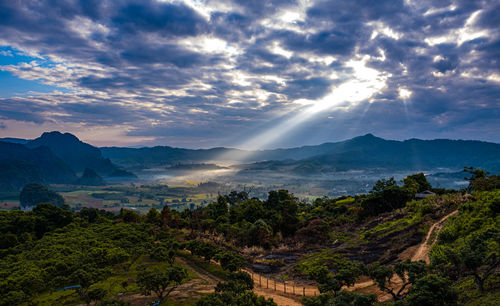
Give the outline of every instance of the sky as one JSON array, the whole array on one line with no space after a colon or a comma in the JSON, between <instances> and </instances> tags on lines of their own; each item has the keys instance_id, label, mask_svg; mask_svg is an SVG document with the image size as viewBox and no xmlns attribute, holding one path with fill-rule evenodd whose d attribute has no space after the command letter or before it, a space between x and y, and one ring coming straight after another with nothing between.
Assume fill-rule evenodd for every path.
<instances>
[{"instance_id":1,"label":"sky","mask_svg":"<svg viewBox=\"0 0 500 306\"><path fill-rule=\"evenodd\" d=\"M83 140L98 146L141 146L164 145L192 148L227 146L251 149L301 146L341 140L369 133L388 139L435 138L470 139L500 142L500 0L356 0L315 1L201 0L71 0L0 0L0 137L36 138L44 131L56 130L73 133Z\"/></svg>"}]
</instances>

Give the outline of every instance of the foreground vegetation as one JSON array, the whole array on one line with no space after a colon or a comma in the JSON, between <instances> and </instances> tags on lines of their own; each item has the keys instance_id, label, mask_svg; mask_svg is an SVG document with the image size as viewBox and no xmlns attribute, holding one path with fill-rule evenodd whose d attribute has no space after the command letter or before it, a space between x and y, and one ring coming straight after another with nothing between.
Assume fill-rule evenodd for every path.
<instances>
[{"instance_id":1,"label":"foreground vegetation","mask_svg":"<svg viewBox=\"0 0 500 306\"><path fill-rule=\"evenodd\" d=\"M39 204L31 211L0 211L0 305L39 304L82 304L123 305L134 302L133 297L146 296L163 304L234 305L274 305L273 300L255 295L252 277L239 269L255 262L273 267L282 278L292 278L299 282L317 284L320 294L315 297L305 297L302 302L306 305L373 305L383 298L385 304L408 305L495 305L500 297L500 191L497 187L499 176L489 176L477 169L468 169L471 174L469 189L460 192L431 188L423 174L410 175L400 184L393 179L378 181L369 194L352 197L319 198L310 204L300 201L285 190L270 191L267 200L250 198L246 192L233 192L204 207L178 212L165 206L160 211L153 207L144 216L123 208L118 214L92 208L83 208L76 212L60 202L61 198L45 189L43 201L55 202ZM428 263L402 256L405 250L421 243L432 224L455 210L459 213L450 217L439 233L435 232ZM219 281L213 292L188 297L177 295L179 286L188 286L201 269ZM298 260L288 262L278 259L255 259L260 255L285 253L297 256ZM362 279L373 281L377 290L349 289ZM414 201L415 193L431 189L438 195ZM30 201L36 203L36 193L24 193Z\"/></svg>"}]
</instances>

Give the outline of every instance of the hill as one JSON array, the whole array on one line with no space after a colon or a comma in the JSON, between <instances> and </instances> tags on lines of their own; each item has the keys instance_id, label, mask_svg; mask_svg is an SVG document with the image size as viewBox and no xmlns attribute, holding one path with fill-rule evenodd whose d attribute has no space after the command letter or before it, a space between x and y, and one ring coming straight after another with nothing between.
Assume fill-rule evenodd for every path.
<instances>
[{"instance_id":1,"label":"hill","mask_svg":"<svg viewBox=\"0 0 500 306\"><path fill-rule=\"evenodd\" d=\"M41 147L30 149L20 144L4 142L0 141L0 190L5 191L18 190L26 184L31 182L50 183L67 183L76 179L76 175L68 165L54 154L47 147Z\"/></svg>"},{"instance_id":2,"label":"hill","mask_svg":"<svg viewBox=\"0 0 500 306\"><path fill-rule=\"evenodd\" d=\"M500 170L500 145L492 143L477 141L453 140L444 139L432 140L426 140L412 139L404 141L387 140L368 134L343 142L328 153L316 156L296 162L294 170L304 172L311 171L318 172L332 170L345 170L375 168L380 168L398 170L410 170L444 168L458 169L470 165L495 171Z\"/></svg>"},{"instance_id":3,"label":"hill","mask_svg":"<svg viewBox=\"0 0 500 306\"><path fill-rule=\"evenodd\" d=\"M45 132L40 137L26 143L26 147L30 148L47 147L57 156L71 167L74 172L82 172L87 168L92 169L101 175L111 175L118 172L119 168L108 159L103 157L99 149L89 144L82 142L75 136L69 133L62 133L55 131L51 132Z\"/></svg>"},{"instance_id":4,"label":"hill","mask_svg":"<svg viewBox=\"0 0 500 306\"><path fill-rule=\"evenodd\" d=\"M76 185L97 186L101 186L106 184L103 178L97 174L94 170L87 168L86 168L84 172L80 178L75 182Z\"/></svg>"},{"instance_id":5,"label":"hill","mask_svg":"<svg viewBox=\"0 0 500 306\"><path fill-rule=\"evenodd\" d=\"M18 138L6 137L8 138L0 138L0 141L7 142L11 143L24 144L28 143L30 140Z\"/></svg>"}]
</instances>

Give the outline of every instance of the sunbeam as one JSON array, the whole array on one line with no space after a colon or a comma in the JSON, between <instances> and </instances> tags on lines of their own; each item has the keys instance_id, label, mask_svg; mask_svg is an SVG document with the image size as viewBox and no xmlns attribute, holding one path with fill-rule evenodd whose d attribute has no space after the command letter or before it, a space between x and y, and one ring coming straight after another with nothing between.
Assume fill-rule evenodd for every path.
<instances>
[{"instance_id":1,"label":"sunbeam","mask_svg":"<svg viewBox=\"0 0 500 306\"><path fill-rule=\"evenodd\" d=\"M257 150L272 146L276 141L321 113L327 112L348 110L371 97L386 87L386 81L390 74L382 73L372 68L367 67L366 64L370 57L366 56L359 60L352 60L346 63L346 66L352 70L351 79L340 84L332 89L330 93L319 100L298 99L294 102L300 106L294 111L294 115L280 118L277 124L266 130L258 134L244 140L235 146L250 150ZM219 157L219 160L233 160L235 159L230 153ZM250 151L245 158L249 158L252 154Z\"/></svg>"}]
</instances>

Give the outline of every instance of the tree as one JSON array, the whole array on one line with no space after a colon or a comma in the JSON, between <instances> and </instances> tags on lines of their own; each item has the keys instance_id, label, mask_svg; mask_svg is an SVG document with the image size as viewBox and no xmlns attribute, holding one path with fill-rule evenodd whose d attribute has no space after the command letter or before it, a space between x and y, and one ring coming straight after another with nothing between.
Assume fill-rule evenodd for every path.
<instances>
[{"instance_id":1,"label":"tree","mask_svg":"<svg viewBox=\"0 0 500 306\"><path fill-rule=\"evenodd\" d=\"M396 186L397 186L397 183L393 176L392 178L386 179L379 179L372 188L372 192L371 190L370 193L382 192L383 191L386 189Z\"/></svg>"},{"instance_id":2,"label":"tree","mask_svg":"<svg viewBox=\"0 0 500 306\"><path fill-rule=\"evenodd\" d=\"M140 217L137 213L131 210L122 208L120 209L119 218L121 218L124 222L129 223L136 223L139 221Z\"/></svg>"},{"instance_id":3,"label":"tree","mask_svg":"<svg viewBox=\"0 0 500 306\"><path fill-rule=\"evenodd\" d=\"M53 230L57 228L63 227L71 223L73 219L73 215L71 211L67 210L46 203L42 203L33 208L33 214L38 217L35 223L35 231L38 238L41 238L45 233Z\"/></svg>"},{"instance_id":4,"label":"tree","mask_svg":"<svg viewBox=\"0 0 500 306\"><path fill-rule=\"evenodd\" d=\"M408 260L404 262L399 262L393 267L389 267L376 263L367 268L368 276L378 285L379 289L392 295L394 301L403 300L407 294L406 290L410 285L415 283L417 279L425 275L426 271L426 265L424 261L414 262ZM395 273L402 281L401 287L397 290L391 286L391 281Z\"/></svg>"},{"instance_id":5,"label":"tree","mask_svg":"<svg viewBox=\"0 0 500 306\"><path fill-rule=\"evenodd\" d=\"M298 207L297 198L295 197L286 190L281 190L277 191L269 191L268 198L264 203L264 207L271 211L270 223L275 232L280 231L284 237L293 235L297 230L299 221L298 216Z\"/></svg>"},{"instance_id":6,"label":"tree","mask_svg":"<svg viewBox=\"0 0 500 306\"><path fill-rule=\"evenodd\" d=\"M224 292L229 291L233 292L237 294L241 294L248 290L252 290L254 287L254 281L248 273L244 272L240 272L234 273L234 272L229 274L227 280L224 282L219 282L214 290L217 292Z\"/></svg>"},{"instance_id":7,"label":"tree","mask_svg":"<svg viewBox=\"0 0 500 306\"><path fill-rule=\"evenodd\" d=\"M145 217L145 221L148 223L155 225L160 224L161 218L161 216L157 209L153 207L148 212Z\"/></svg>"},{"instance_id":8,"label":"tree","mask_svg":"<svg viewBox=\"0 0 500 306\"><path fill-rule=\"evenodd\" d=\"M99 288L92 288L86 292L84 299L87 305L91 305L89 304L93 301L99 301L103 300L106 296L107 295L107 291L103 289Z\"/></svg>"},{"instance_id":9,"label":"tree","mask_svg":"<svg viewBox=\"0 0 500 306\"><path fill-rule=\"evenodd\" d=\"M309 277L314 280L318 283L318 288L321 293L326 293L331 292L335 297L340 292L343 286L349 287L354 285L356 279L361 276L361 272L358 268L353 265L349 267L347 266L343 268L338 270L334 273L329 272L328 268L324 266L318 267L314 269L310 272Z\"/></svg>"},{"instance_id":10,"label":"tree","mask_svg":"<svg viewBox=\"0 0 500 306\"><path fill-rule=\"evenodd\" d=\"M494 274L496 270L500 265L500 233L496 230L492 229L481 233L474 233L468 236L463 240L463 244L456 248L452 248L448 246L438 245L432 250L430 258L433 265L439 267L443 270L448 266L455 268L460 276L473 276L476 285L479 291L483 292L486 280Z\"/></svg>"},{"instance_id":11,"label":"tree","mask_svg":"<svg viewBox=\"0 0 500 306\"><path fill-rule=\"evenodd\" d=\"M484 181L489 173L479 168L469 167L464 167L464 172L469 173L471 177L464 177L465 180L469 181L469 185L466 189L467 192L471 192L471 191L475 190L476 181L480 181L480 182Z\"/></svg>"},{"instance_id":12,"label":"tree","mask_svg":"<svg viewBox=\"0 0 500 306\"><path fill-rule=\"evenodd\" d=\"M137 277L137 283L143 295L150 295L153 291L158 297L161 303L171 293L187 276L187 272L185 268L178 266L173 266L168 268L160 270L159 268L143 268Z\"/></svg>"},{"instance_id":13,"label":"tree","mask_svg":"<svg viewBox=\"0 0 500 306\"><path fill-rule=\"evenodd\" d=\"M57 193L49 189L43 185L38 183L31 183L23 187L20 194L20 204L21 208L30 208L34 207L38 204L43 203L49 203L55 206L60 207L64 204L64 198Z\"/></svg>"},{"instance_id":14,"label":"tree","mask_svg":"<svg viewBox=\"0 0 500 306\"><path fill-rule=\"evenodd\" d=\"M224 252L222 251L215 256L215 259L219 261L222 268L231 272L234 272L240 269L245 263L245 262L244 258L231 252Z\"/></svg>"},{"instance_id":15,"label":"tree","mask_svg":"<svg viewBox=\"0 0 500 306\"><path fill-rule=\"evenodd\" d=\"M436 306L455 305L458 297L458 293L452 286L451 281L436 274L428 274L418 279L409 289L405 302L406 305L415 306Z\"/></svg>"},{"instance_id":16,"label":"tree","mask_svg":"<svg viewBox=\"0 0 500 306\"><path fill-rule=\"evenodd\" d=\"M212 203L207 206L207 213L210 218L214 220L222 216L226 216L228 213L228 203L226 199L222 196L219 196L216 202Z\"/></svg>"},{"instance_id":17,"label":"tree","mask_svg":"<svg viewBox=\"0 0 500 306\"><path fill-rule=\"evenodd\" d=\"M404 207L407 201L408 201L413 197L412 190L403 187L399 187L393 177L388 180L380 179L382 180L377 181L369 195L361 202L362 211L362 215L367 216L373 216L385 212L392 211L398 208Z\"/></svg>"},{"instance_id":18,"label":"tree","mask_svg":"<svg viewBox=\"0 0 500 306\"><path fill-rule=\"evenodd\" d=\"M153 243L150 249L150 258L156 260L166 262L170 264L171 266L174 262L175 250L173 249L171 245L168 245L164 243Z\"/></svg>"},{"instance_id":19,"label":"tree","mask_svg":"<svg viewBox=\"0 0 500 306\"><path fill-rule=\"evenodd\" d=\"M407 176L403 181L404 185L403 184L403 188L411 189L410 188L415 190L414 193L422 192L428 190L432 189L432 187L425 177L424 173L417 173L419 174L415 174Z\"/></svg>"},{"instance_id":20,"label":"tree","mask_svg":"<svg viewBox=\"0 0 500 306\"><path fill-rule=\"evenodd\" d=\"M249 233L249 243L252 245L265 246L263 247L268 248L271 246L273 238L272 229L264 220L260 219L250 226Z\"/></svg>"},{"instance_id":21,"label":"tree","mask_svg":"<svg viewBox=\"0 0 500 306\"><path fill-rule=\"evenodd\" d=\"M248 193L245 191L238 192L236 191L231 191L229 194L224 196L225 199L231 206L239 204L248 200Z\"/></svg>"},{"instance_id":22,"label":"tree","mask_svg":"<svg viewBox=\"0 0 500 306\"><path fill-rule=\"evenodd\" d=\"M196 305L201 306L219 306L232 305L265 306L274 306L277 304L271 299L266 299L262 296L258 296L251 291L254 285L252 278L247 272L229 273L227 281L218 283L215 289L215 292L207 295L198 300Z\"/></svg>"},{"instance_id":23,"label":"tree","mask_svg":"<svg viewBox=\"0 0 500 306\"><path fill-rule=\"evenodd\" d=\"M88 305L91 301L90 298L95 298L99 293L96 291L92 293L94 295L88 295L90 291L90 287L98 281L103 279L109 275L109 269L97 269L88 265L87 267L83 267L73 272L70 278L74 280L80 287L75 288L79 295L81 299L87 302Z\"/></svg>"}]
</instances>

